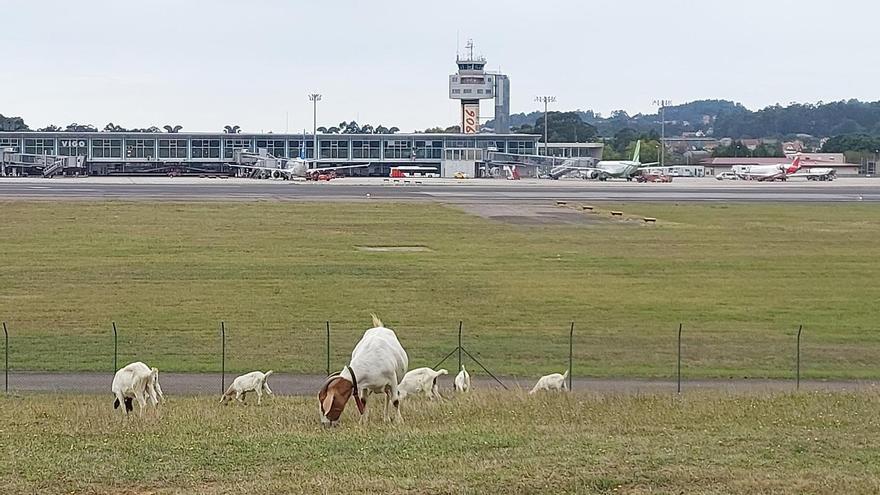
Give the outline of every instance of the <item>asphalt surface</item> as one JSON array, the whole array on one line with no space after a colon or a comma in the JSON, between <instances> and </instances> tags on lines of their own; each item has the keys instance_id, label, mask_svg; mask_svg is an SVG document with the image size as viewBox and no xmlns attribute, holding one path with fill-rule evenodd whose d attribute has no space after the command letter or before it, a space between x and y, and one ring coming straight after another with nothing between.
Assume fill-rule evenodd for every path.
<instances>
[{"instance_id":1,"label":"asphalt surface","mask_svg":"<svg viewBox=\"0 0 880 495\"><path fill-rule=\"evenodd\" d=\"M11 372L9 376L9 392L105 393L109 395L113 375L109 373L92 373ZM604 395L666 394L677 392L676 380L662 379L582 378L575 378L573 385L574 391ZM794 380L769 379L707 379L689 380L683 377L682 390L687 392L704 391L717 391L733 394L746 394L792 392L797 385ZM221 375L217 373L176 373L160 372L160 383L165 395L221 395ZM305 375L274 373L269 379L269 385L276 394L288 396L310 396L316 394L326 378L322 375ZM802 391L845 391L880 392L880 381L833 381L801 380ZM499 378L509 390L528 391L538 377L507 377ZM472 373L472 386L474 390L501 389L500 385L491 378ZM446 375L439 379L442 395L452 394L452 375ZM227 387L235 377L235 374L227 374L224 380Z\"/></svg>"},{"instance_id":2,"label":"asphalt surface","mask_svg":"<svg viewBox=\"0 0 880 495\"><path fill-rule=\"evenodd\" d=\"M0 178L0 200L148 200L171 201L212 200L246 201L251 200L313 201L429 201L452 204L493 203L497 204L538 203L561 200L569 201L734 202L880 202L880 179L843 178L833 182L794 181L771 183L749 182L720 182L710 178L696 179L679 179L669 184L642 184L617 181L602 182L530 180L515 181L474 179L457 181L445 179L401 180L344 178L322 183L255 180L247 179L140 177L45 178Z\"/></svg>"}]
</instances>

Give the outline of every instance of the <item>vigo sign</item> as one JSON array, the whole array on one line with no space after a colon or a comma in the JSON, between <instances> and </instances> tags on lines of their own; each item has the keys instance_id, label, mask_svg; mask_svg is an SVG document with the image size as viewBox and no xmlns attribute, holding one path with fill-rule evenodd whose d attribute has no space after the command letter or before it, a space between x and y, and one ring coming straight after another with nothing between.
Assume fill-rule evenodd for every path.
<instances>
[{"instance_id":1,"label":"vigo sign","mask_svg":"<svg viewBox=\"0 0 880 495\"><path fill-rule=\"evenodd\" d=\"M86 141L84 140L61 140L60 143L61 147L86 147Z\"/></svg>"}]
</instances>

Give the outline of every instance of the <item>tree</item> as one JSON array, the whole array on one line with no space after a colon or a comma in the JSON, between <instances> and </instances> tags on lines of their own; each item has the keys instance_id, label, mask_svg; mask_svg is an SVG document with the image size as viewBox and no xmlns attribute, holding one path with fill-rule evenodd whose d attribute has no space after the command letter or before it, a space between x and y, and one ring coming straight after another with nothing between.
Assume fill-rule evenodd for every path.
<instances>
[{"instance_id":1,"label":"tree","mask_svg":"<svg viewBox=\"0 0 880 495\"><path fill-rule=\"evenodd\" d=\"M228 134L237 134L241 132L240 126L236 125L228 125L224 126L224 132Z\"/></svg>"},{"instance_id":2,"label":"tree","mask_svg":"<svg viewBox=\"0 0 880 495\"><path fill-rule=\"evenodd\" d=\"M21 131L26 131L30 130L21 117L5 117L0 113L0 131L6 131L10 132Z\"/></svg>"},{"instance_id":3,"label":"tree","mask_svg":"<svg viewBox=\"0 0 880 495\"><path fill-rule=\"evenodd\" d=\"M373 126L369 124L364 124L364 125L360 127L360 133L365 134L371 134L375 131L374 130Z\"/></svg>"},{"instance_id":4,"label":"tree","mask_svg":"<svg viewBox=\"0 0 880 495\"><path fill-rule=\"evenodd\" d=\"M548 112L547 116L548 138L550 142L587 142L593 139L597 135L597 131L595 127L582 121L577 112ZM534 126L523 126L519 128L519 132L534 134L544 135L544 118L540 117L536 121Z\"/></svg>"},{"instance_id":5,"label":"tree","mask_svg":"<svg viewBox=\"0 0 880 495\"><path fill-rule=\"evenodd\" d=\"M381 125L379 125L375 127L375 134L387 134L389 133L389 129Z\"/></svg>"},{"instance_id":6,"label":"tree","mask_svg":"<svg viewBox=\"0 0 880 495\"><path fill-rule=\"evenodd\" d=\"M63 130L66 132L97 132L97 128L90 124L83 124L71 123Z\"/></svg>"},{"instance_id":7,"label":"tree","mask_svg":"<svg viewBox=\"0 0 880 495\"><path fill-rule=\"evenodd\" d=\"M176 125L172 127L171 125L166 125L162 127L169 133L177 133L184 127L180 125Z\"/></svg>"},{"instance_id":8,"label":"tree","mask_svg":"<svg viewBox=\"0 0 880 495\"><path fill-rule=\"evenodd\" d=\"M115 124L111 123L109 123L103 128L103 132L126 132L129 131L121 126Z\"/></svg>"},{"instance_id":9,"label":"tree","mask_svg":"<svg viewBox=\"0 0 880 495\"><path fill-rule=\"evenodd\" d=\"M394 134L400 131L401 130L397 127L392 126L392 127L388 129L388 133L390 134Z\"/></svg>"},{"instance_id":10,"label":"tree","mask_svg":"<svg viewBox=\"0 0 880 495\"><path fill-rule=\"evenodd\" d=\"M327 128L322 126L316 128L316 131L320 133L327 133Z\"/></svg>"},{"instance_id":11,"label":"tree","mask_svg":"<svg viewBox=\"0 0 880 495\"><path fill-rule=\"evenodd\" d=\"M63 129L58 126L54 125L50 125L48 126L37 130L40 132L58 132L63 131L61 130Z\"/></svg>"}]
</instances>

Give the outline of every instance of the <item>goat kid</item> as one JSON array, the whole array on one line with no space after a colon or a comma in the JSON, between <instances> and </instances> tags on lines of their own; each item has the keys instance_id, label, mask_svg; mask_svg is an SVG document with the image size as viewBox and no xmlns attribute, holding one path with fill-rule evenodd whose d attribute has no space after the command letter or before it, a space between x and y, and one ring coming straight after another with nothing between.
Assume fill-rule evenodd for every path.
<instances>
[{"instance_id":1,"label":"goat kid","mask_svg":"<svg viewBox=\"0 0 880 495\"><path fill-rule=\"evenodd\" d=\"M258 371L254 371L240 376L235 379L225 393L221 397L220 404L234 400L233 399L243 404L247 392L255 392L257 396L257 405L261 404L262 397L264 392L270 396L274 395L267 382L268 377L272 375L274 371L270 370L265 373Z\"/></svg>"},{"instance_id":2,"label":"goat kid","mask_svg":"<svg viewBox=\"0 0 880 495\"><path fill-rule=\"evenodd\" d=\"M470 390L471 382L469 373L466 370L464 365L462 365L461 370L456 376L454 380L454 390L460 392L467 392Z\"/></svg>"},{"instance_id":3,"label":"goat kid","mask_svg":"<svg viewBox=\"0 0 880 495\"><path fill-rule=\"evenodd\" d=\"M127 414L133 410L133 400L137 400L142 414L147 405L147 398L155 408L164 398L159 382L158 369L149 367L141 362L134 362L118 370L115 375L110 389L115 396L113 405L116 410L122 403Z\"/></svg>"},{"instance_id":4,"label":"goat kid","mask_svg":"<svg viewBox=\"0 0 880 495\"><path fill-rule=\"evenodd\" d=\"M412 370L406 373L398 386L401 400L410 395L422 393L430 399L442 399L437 382L439 376L449 374L446 369L435 370L426 367Z\"/></svg>"},{"instance_id":5,"label":"goat kid","mask_svg":"<svg viewBox=\"0 0 880 495\"><path fill-rule=\"evenodd\" d=\"M566 390L568 389L566 381L568 377L569 372L567 369L564 374L555 373L543 376L539 380L529 394L534 394L540 391L555 391Z\"/></svg>"}]
</instances>

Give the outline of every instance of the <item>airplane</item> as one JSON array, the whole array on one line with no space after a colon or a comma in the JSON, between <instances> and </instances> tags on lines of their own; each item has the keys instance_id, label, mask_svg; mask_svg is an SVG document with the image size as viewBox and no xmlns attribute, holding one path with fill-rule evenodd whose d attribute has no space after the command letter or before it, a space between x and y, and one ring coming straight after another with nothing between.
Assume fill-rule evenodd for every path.
<instances>
[{"instance_id":1,"label":"airplane","mask_svg":"<svg viewBox=\"0 0 880 495\"><path fill-rule=\"evenodd\" d=\"M804 177L808 180L821 181L832 181L837 178L835 169L826 167L813 167L787 176L790 178L797 178Z\"/></svg>"},{"instance_id":2,"label":"airplane","mask_svg":"<svg viewBox=\"0 0 880 495\"><path fill-rule=\"evenodd\" d=\"M636 145L632 160L606 160L597 162L594 166L579 166L571 164L563 164L556 167L550 172L550 177L554 178L558 178L567 173L574 171L580 171L587 179L596 179L604 181L610 178L623 178L629 181L634 179L633 178L640 169L656 165L660 162L640 163L639 159L641 142L639 140Z\"/></svg>"},{"instance_id":3,"label":"airplane","mask_svg":"<svg viewBox=\"0 0 880 495\"><path fill-rule=\"evenodd\" d=\"M790 164L782 163L771 165L752 165L734 166L732 170L736 175L743 179L749 180L768 181L782 180L783 181L800 170L801 166L800 162L801 157L797 154Z\"/></svg>"},{"instance_id":4,"label":"airplane","mask_svg":"<svg viewBox=\"0 0 880 495\"><path fill-rule=\"evenodd\" d=\"M366 167L370 164L362 164L343 166L321 167L309 168L309 163L305 158L305 148L301 147L299 156L288 160L277 158L261 150L257 154L246 150L235 150L235 163L230 166L249 171L261 177L289 180L329 180L336 177L335 172L340 170Z\"/></svg>"}]
</instances>

